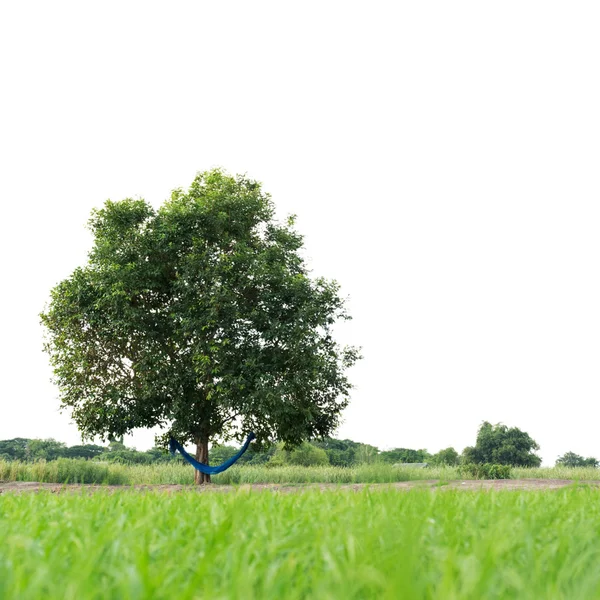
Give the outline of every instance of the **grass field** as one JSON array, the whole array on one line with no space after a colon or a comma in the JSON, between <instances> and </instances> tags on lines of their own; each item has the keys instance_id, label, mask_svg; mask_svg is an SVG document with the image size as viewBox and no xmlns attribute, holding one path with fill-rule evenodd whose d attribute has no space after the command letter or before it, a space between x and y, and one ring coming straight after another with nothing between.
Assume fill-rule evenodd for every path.
<instances>
[{"instance_id":1,"label":"grass field","mask_svg":"<svg viewBox=\"0 0 600 600\"><path fill-rule=\"evenodd\" d=\"M0 495L0 598L26 600L43 598L67 600L104 599L190 599L194 598L243 599L429 599L459 600L504 598L586 600L600 597L600 490L574 487L555 491L506 492L420 491L301 492L288 494L240 491L232 494L130 494L58 495L46 494Z\"/></svg>"},{"instance_id":2,"label":"grass field","mask_svg":"<svg viewBox=\"0 0 600 600\"><path fill-rule=\"evenodd\" d=\"M56 483L88 483L121 485L144 484L193 484L193 468L184 463L172 463L148 465L127 465L68 459L60 459L52 462L25 463L0 461L0 481L34 481ZM388 464L365 464L350 468L328 466L316 467L285 466L281 467L249 466L236 466L213 478L215 484L276 483L388 483L424 479L456 480L470 478L460 474L457 467L432 467L423 469L395 467ZM572 468L556 467L552 468L526 469L516 468L512 470L512 478L569 479L583 481L600 480L600 470L592 468Z\"/></svg>"}]
</instances>

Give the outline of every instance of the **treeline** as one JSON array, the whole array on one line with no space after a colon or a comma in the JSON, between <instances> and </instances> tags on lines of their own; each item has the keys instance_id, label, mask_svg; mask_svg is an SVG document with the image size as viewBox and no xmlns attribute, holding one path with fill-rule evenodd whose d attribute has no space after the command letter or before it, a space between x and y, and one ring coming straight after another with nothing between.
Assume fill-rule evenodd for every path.
<instances>
[{"instance_id":1,"label":"treeline","mask_svg":"<svg viewBox=\"0 0 600 600\"><path fill-rule=\"evenodd\" d=\"M115 441L106 446L102 446L94 444L88 444L69 446L52 438L41 439L15 438L10 440L0 440L0 460L13 461L33 462L41 460L52 461L62 458L97 460L135 464L149 464L159 462L167 462L178 459L157 448L142 452L127 447L121 442Z\"/></svg>"},{"instance_id":2,"label":"treeline","mask_svg":"<svg viewBox=\"0 0 600 600\"><path fill-rule=\"evenodd\" d=\"M288 451L281 445L273 446L263 451L254 451L251 447L239 460L240 464L263 464L280 465L287 464L305 466L331 465L345 467L378 462L394 464L401 463L458 464L459 455L452 447L433 455L423 449L419 450L400 448L381 452L377 447L348 440L327 438L319 441L306 442L294 450ZM0 440L0 460L31 462L42 460L51 461L63 458L94 460L132 464L148 464L183 460L179 455L173 456L159 448L142 451L126 447L122 442L114 441L107 446L88 444L70 446L53 439L39 439L15 438L10 440ZM226 445L215 445L210 450L210 464L220 464L232 456L238 451L237 447Z\"/></svg>"},{"instance_id":3,"label":"treeline","mask_svg":"<svg viewBox=\"0 0 600 600\"><path fill-rule=\"evenodd\" d=\"M397 448L383 451L374 446L353 441L330 438L305 442L295 449L287 450L280 444L261 451L255 451L252 447L239 459L239 464L267 465L276 466L286 465L311 466L329 465L345 467L372 463L446 465L451 466L486 465L488 470L495 466L526 467L540 467L541 459L535 452L540 447L527 433L515 427L510 428L502 424L493 425L484 421L478 430L475 445L465 448L460 455L452 446L433 454L424 449ZM120 441L113 441L107 446L91 444L68 446L53 439L38 439L17 438L0 441L0 460L32 462L42 460L51 461L61 458L83 459L130 464L151 464L184 460L179 455L173 456L158 447L143 452L127 447ZM600 467L599 461L593 457L585 458L573 452L567 452L556 460L556 466L575 467ZM221 464L239 451L237 447L226 445L214 445L210 451L210 464Z\"/></svg>"},{"instance_id":4,"label":"treeline","mask_svg":"<svg viewBox=\"0 0 600 600\"><path fill-rule=\"evenodd\" d=\"M424 449L417 450L413 449L399 448L383 451L374 446L345 439L326 438L322 440L314 440L310 442L305 442L295 449L287 451L282 445L275 446L264 452L255 453L250 450L240 458L240 463L259 464L267 464L277 466L284 465L311 466L330 465L344 467L349 467L362 464L385 463L392 464L409 463L457 465L460 457L458 453L452 448L445 449L435 454L430 454ZM211 462L218 464L228 459L237 452L237 448L230 446L216 446L211 449Z\"/></svg>"}]
</instances>

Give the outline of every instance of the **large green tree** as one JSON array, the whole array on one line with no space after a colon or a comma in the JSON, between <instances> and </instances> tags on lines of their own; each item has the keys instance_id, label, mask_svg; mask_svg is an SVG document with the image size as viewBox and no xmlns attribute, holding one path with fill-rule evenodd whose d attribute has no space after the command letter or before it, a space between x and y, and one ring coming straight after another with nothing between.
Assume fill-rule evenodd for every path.
<instances>
[{"instance_id":1,"label":"large green tree","mask_svg":"<svg viewBox=\"0 0 600 600\"><path fill-rule=\"evenodd\" d=\"M494 425L488 422L483 422L478 431L475 447L468 447L464 449L462 459L464 463L482 464L487 463L505 465L531 467L538 467L541 463L541 458L533 452L539 449L539 445L528 434L515 427L509 427L501 423Z\"/></svg>"},{"instance_id":2,"label":"large green tree","mask_svg":"<svg viewBox=\"0 0 600 600\"><path fill-rule=\"evenodd\" d=\"M70 411L84 437L105 439L125 434L136 428L160 427L183 443L195 443L197 459L207 464L209 440L241 439L250 429L256 433L258 444L282 441L292 447L309 438L327 436L336 428L351 387L345 372L359 357L355 347L340 347L332 336L332 326L340 319L349 319L336 282L310 277L301 253L302 237L294 230L292 217L282 224L275 220L273 202L256 181L215 170L198 174L188 191L179 189L157 210L140 198L109 202L93 213L89 225L95 241L87 262L51 291L51 300L41 319L47 330L45 348L50 356L62 406ZM197 483L210 480L197 472Z\"/></svg>"}]
</instances>

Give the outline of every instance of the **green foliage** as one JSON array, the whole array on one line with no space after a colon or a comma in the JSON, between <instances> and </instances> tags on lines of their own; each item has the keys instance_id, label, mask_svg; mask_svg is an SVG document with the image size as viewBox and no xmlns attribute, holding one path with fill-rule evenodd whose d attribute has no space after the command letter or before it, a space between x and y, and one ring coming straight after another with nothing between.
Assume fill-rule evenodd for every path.
<instances>
[{"instance_id":1,"label":"green foliage","mask_svg":"<svg viewBox=\"0 0 600 600\"><path fill-rule=\"evenodd\" d=\"M67 458L80 458L91 459L96 458L106 452L106 447L93 444L87 444L83 445L77 445L69 447L65 447L60 456Z\"/></svg>"},{"instance_id":2,"label":"green foliage","mask_svg":"<svg viewBox=\"0 0 600 600\"><path fill-rule=\"evenodd\" d=\"M305 439L328 435L336 428L351 387L344 372L359 358L356 348L339 348L330 331L337 320L348 318L336 282L311 278L301 255L302 237L293 230L293 219L282 225L274 221L274 206L258 183L240 176L235 178L216 170L199 174L187 192L178 189L158 211L143 200L107 201L103 208L94 212L89 224L95 241L87 263L52 290L50 305L41 318L48 334L45 349L49 353L63 408L69 409L84 437L116 438L138 427L163 427L181 442L206 445L211 437L242 439L247 431L255 431L258 444L280 440L295 446Z\"/></svg>"},{"instance_id":3,"label":"green foliage","mask_svg":"<svg viewBox=\"0 0 600 600\"><path fill-rule=\"evenodd\" d=\"M476 478L456 467L442 466L431 466L425 469L415 469L408 467L396 467L386 463L377 462L370 464L362 464L351 467L338 467L329 465L317 467L304 467L285 464L278 466L255 464L237 465L214 477L215 484L266 484L271 483L292 484L315 483L389 483L403 481L440 479L446 481ZM187 464L180 460L148 464L126 464L64 459L63 465L72 464L72 473L64 466L61 475L67 479L58 479L57 461L48 462L44 461L33 462L5 461L0 459L0 481L22 481L63 483L67 480L73 482L80 477L79 469L90 469L86 480L95 483L130 484L193 484L194 474ZM579 467L571 468L562 466L550 468L511 468L511 479L558 479L588 481L598 481L598 470L591 467L585 468Z\"/></svg>"},{"instance_id":4,"label":"green foliage","mask_svg":"<svg viewBox=\"0 0 600 600\"><path fill-rule=\"evenodd\" d=\"M127 450L127 448L123 442L121 437L121 439L117 440L111 440L108 446L108 450L111 452L119 452Z\"/></svg>"},{"instance_id":5,"label":"green foliage","mask_svg":"<svg viewBox=\"0 0 600 600\"><path fill-rule=\"evenodd\" d=\"M402 448L396 448L392 450L380 452L379 457L383 462L395 464L398 463L427 463L431 456L425 449L418 450Z\"/></svg>"},{"instance_id":6,"label":"green foliage","mask_svg":"<svg viewBox=\"0 0 600 600\"><path fill-rule=\"evenodd\" d=\"M113 440L107 447L91 444L68 447L61 443L49 444L58 451L51 453L46 452L46 456L32 456L28 449L29 443L34 442L34 447L47 447L43 440L29 440L22 437L15 440L0 440L0 449L4 449L3 460L54 460L60 457L92 459L124 464L151 464L159 462L183 461L179 455L171 455L161 448L156 447L144 452L129 448L121 441ZM357 464L366 455L365 463L374 462L379 451L374 447L347 440L337 440L329 437L323 440L309 442L314 450L299 452L296 456L291 452L281 452L271 464L301 464L306 463L311 465L328 464L347 467ZM268 463L276 454L278 444L262 448L251 447L239 460L239 465L246 464L259 465ZM212 446L210 464L219 464L226 461L239 451L239 447L222 444ZM326 460L323 459L321 449L325 452ZM305 458L308 451L312 458Z\"/></svg>"},{"instance_id":7,"label":"green foliage","mask_svg":"<svg viewBox=\"0 0 600 600\"><path fill-rule=\"evenodd\" d=\"M268 463L276 451L277 445L272 445L262 448L250 447L237 462L240 465L248 464L259 465ZM214 445L210 451L210 464L216 465L224 462L232 457L239 451L238 447L227 445Z\"/></svg>"},{"instance_id":8,"label":"green foliage","mask_svg":"<svg viewBox=\"0 0 600 600\"><path fill-rule=\"evenodd\" d=\"M556 461L556 466L575 467L588 467L599 468L599 461L593 457L585 458L572 452L566 452L563 456L559 457Z\"/></svg>"},{"instance_id":9,"label":"green foliage","mask_svg":"<svg viewBox=\"0 0 600 600\"><path fill-rule=\"evenodd\" d=\"M568 489L556 491L491 494L442 490L435 491L339 491L280 494L239 492L230 494L204 493L201 498L193 492L169 495L156 493L1 495L0 500L0 598L23 600L62 599L150 598L154 600L208 598L301 600L311 598L359 600L382 599L540 600L545 599L582 600L600 598L600 571L596 565L600 549L600 492L595 489Z\"/></svg>"},{"instance_id":10,"label":"green foliage","mask_svg":"<svg viewBox=\"0 0 600 600\"><path fill-rule=\"evenodd\" d=\"M305 442L288 453L288 460L289 464L294 465L308 467L325 465L329 464L328 456L324 450L313 445L307 442Z\"/></svg>"},{"instance_id":11,"label":"green foliage","mask_svg":"<svg viewBox=\"0 0 600 600\"><path fill-rule=\"evenodd\" d=\"M355 464L359 465L362 464L373 464L379 461L379 449L373 446L366 444L359 443L355 450Z\"/></svg>"},{"instance_id":12,"label":"green foliage","mask_svg":"<svg viewBox=\"0 0 600 600\"><path fill-rule=\"evenodd\" d=\"M134 449L125 449L123 450L113 450L102 455L101 459L102 461L119 463L124 464L152 464L156 459L152 454L145 452L140 452Z\"/></svg>"},{"instance_id":13,"label":"green foliage","mask_svg":"<svg viewBox=\"0 0 600 600\"><path fill-rule=\"evenodd\" d=\"M437 465L442 465L455 466L459 465L460 461L460 454L452 447L450 447L445 449L441 450L437 453L431 456L429 460L430 464Z\"/></svg>"},{"instance_id":14,"label":"green foliage","mask_svg":"<svg viewBox=\"0 0 600 600\"><path fill-rule=\"evenodd\" d=\"M270 464L265 467L255 466L234 467L215 477L215 483L224 485L231 484L235 485L250 484L273 484L294 485L323 483L340 484L383 484L443 477L456 479L458 475L456 469L452 472L445 468L433 470L429 472L424 469L394 468L390 465L381 463L362 464L351 467L335 467L330 465L310 467L288 465L274 465Z\"/></svg>"},{"instance_id":15,"label":"green foliage","mask_svg":"<svg viewBox=\"0 0 600 600\"><path fill-rule=\"evenodd\" d=\"M312 445L322 449L326 452L329 463L332 465L347 467L360 464L372 464L378 461L380 453L379 449L374 446L353 441L348 439L340 440L329 437L311 441Z\"/></svg>"},{"instance_id":16,"label":"green foliage","mask_svg":"<svg viewBox=\"0 0 600 600\"><path fill-rule=\"evenodd\" d=\"M27 448L27 458L30 460L55 460L63 455L65 448L65 444L51 438L47 439L33 439L28 441Z\"/></svg>"},{"instance_id":17,"label":"green foliage","mask_svg":"<svg viewBox=\"0 0 600 600\"><path fill-rule=\"evenodd\" d=\"M594 467L568 467L561 465L560 466L531 468L525 467L516 467L512 468L512 478L517 479L531 478L538 479L558 479L567 480L590 481L598 481L598 469Z\"/></svg>"},{"instance_id":18,"label":"green foliage","mask_svg":"<svg viewBox=\"0 0 600 600\"><path fill-rule=\"evenodd\" d=\"M276 450L276 445L263 446L263 448L250 447L239 460L237 464L242 465L248 464L253 465L264 465L268 463ZM236 453L239 448L235 448Z\"/></svg>"},{"instance_id":19,"label":"green foliage","mask_svg":"<svg viewBox=\"0 0 600 600\"><path fill-rule=\"evenodd\" d=\"M464 476L468 476L477 479L511 479L511 465L504 465L484 463L482 464L466 463L459 466L459 473Z\"/></svg>"},{"instance_id":20,"label":"green foliage","mask_svg":"<svg viewBox=\"0 0 600 600\"><path fill-rule=\"evenodd\" d=\"M486 463L504 465L530 467L538 467L541 463L541 458L532 451L539 450L539 445L526 433L515 427L510 428L502 424L493 425L488 422L483 422L478 431L475 447L468 447L463 450L462 463L482 464Z\"/></svg>"},{"instance_id":21,"label":"green foliage","mask_svg":"<svg viewBox=\"0 0 600 600\"><path fill-rule=\"evenodd\" d=\"M361 444L347 439L343 440L328 437L321 440L313 440L311 443L315 446L324 450L327 454L328 460L331 465L348 467L357 463L357 453Z\"/></svg>"},{"instance_id":22,"label":"green foliage","mask_svg":"<svg viewBox=\"0 0 600 600\"><path fill-rule=\"evenodd\" d=\"M51 439L42 440L35 439L18 438L14 440L0 440L0 459L9 461L18 460L35 462L41 460L49 462L62 458L98 460L128 464L147 464L159 462L179 461L180 457L173 456L158 448L154 448L145 452L139 452L132 448L128 448L120 441L113 441L106 447L93 444L78 445L67 447L64 443Z\"/></svg>"},{"instance_id":23,"label":"green foliage","mask_svg":"<svg viewBox=\"0 0 600 600\"><path fill-rule=\"evenodd\" d=\"M53 461L47 462L43 460L28 463L17 461L5 462L0 460L0 481L28 481L52 483L74 483L122 485L131 483L131 478L128 474L127 468L120 465L110 465L100 462L77 459L59 458Z\"/></svg>"},{"instance_id":24,"label":"green foliage","mask_svg":"<svg viewBox=\"0 0 600 600\"><path fill-rule=\"evenodd\" d=\"M27 460L28 456L27 451L27 445L30 440L25 438L15 438L10 440L0 440L0 460Z\"/></svg>"},{"instance_id":25,"label":"green foliage","mask_svg":"<svg viewBox=\"0 0 600 600\"><path fill-rule=\"evenodd\" d=\"M275 483L288 484L321 483L390 483L402 481L443 478L447 480L459 478L457 468L437 467L426 469L395 468L391 465L382 463L362 464L350 468L336 467L330 465L309 467L286 464L274 465L270 463L259 465L249 464L242 466L236 465L213 478L215 484L260 484ZM130 484L193 484L194 474L187 464L181 461L149 464L128 464L62 459L63 466L59 475L57 461L29 463L15 461L9 462L0 461L0 481L34 481L60 483L79 481L81 477L80 469L88 469L85 481L91 483Z\"/></svg>"},{"instance_id":26,"label":"green foliage","mask_svg":"<svg viewBox=\"0 0 600 600\"><path fill-rule=\"evenodd\" d=\"M216 445L211 448L210 454L211 456L211 464L217 465L222 463L229 459L236 454L237 450L235 447L226 445Z\"/></svg>"}]
</instances>

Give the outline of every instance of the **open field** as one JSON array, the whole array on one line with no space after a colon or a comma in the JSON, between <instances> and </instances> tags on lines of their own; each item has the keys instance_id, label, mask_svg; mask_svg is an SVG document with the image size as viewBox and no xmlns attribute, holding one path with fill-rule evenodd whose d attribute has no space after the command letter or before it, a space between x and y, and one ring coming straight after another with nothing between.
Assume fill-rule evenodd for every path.
<instances>
[{"instance_id":1,"label":"open field","mask_svg":"<svg viewBox=\"0 0 600 600\"><path fill-rule=\"evenodd\" d=\"M424 469L394 466L380 463L359 465L349 468L329 466L315 467L288 466L276 467L243 465L235 466L221 474L213 477L213 482L218 485L334 483L339 484L372 483L391 483L420 480L439 480L443 481L468 480L469 476L461 475L457 467L429 467ZM0 481L30 481L50 483L79 483L121 485L160 484L185 485L193 483L193 468L184 463L173 463L146 465L128 465L69 459L61 459L51 462L42 461L33 463L0 461ZM593 468L575 468L556 467L535 469L515 468L511 471L513 479L545 479L591 481L600 479L600 470Z\"/></svg>"},{"instance_id":2,"label":"open field","mask_svg":"<svg viewBox=\"0 0 600 600\"><path fill-rule=\"evenodd\" d=\"M26 600L42 598L73 600L125 598L130 599L214 598L253 599L345 598L492 599L499 598L580 600L600 597L600 490L587 485L547 491L487 492L448 490L441 493L418 489L400 493L393 489L332 490L327 494L314 489L287 494L257 493L243 489L230 494L184 492L176 494L151 493L41 494L1 494L0 502L0 598Z\"/></svg>"}]
</instances>

